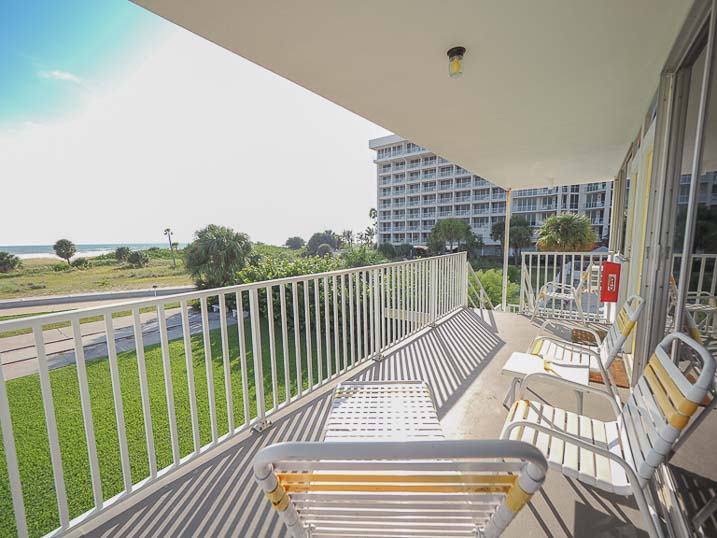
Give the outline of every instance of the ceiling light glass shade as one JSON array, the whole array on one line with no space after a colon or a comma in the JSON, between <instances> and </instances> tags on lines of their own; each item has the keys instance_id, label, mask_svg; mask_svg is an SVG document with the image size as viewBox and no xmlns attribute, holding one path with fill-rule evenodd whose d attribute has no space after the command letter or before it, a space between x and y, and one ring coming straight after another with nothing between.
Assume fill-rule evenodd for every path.
<instances>
[{"instance_id":1,"label":"ceiling light glass shade","mask_svg":"<svg viewBox=\"0 0 717 538\"><path fill-rule=\"evenodd\" d=\"M454 47L448 50L447 54L449 58L449 76L452 78L457 78L461 76L463 72L463 58L466 48L459 46L458 47Z\"/></svg>"}]
</instances>

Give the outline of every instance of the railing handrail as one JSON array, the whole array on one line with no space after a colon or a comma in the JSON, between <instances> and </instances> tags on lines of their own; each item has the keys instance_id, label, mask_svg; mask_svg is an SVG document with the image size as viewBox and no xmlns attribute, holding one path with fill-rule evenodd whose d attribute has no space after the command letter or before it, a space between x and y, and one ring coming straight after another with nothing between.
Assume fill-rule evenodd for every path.
<instances>
[{"instance_id":1,"label":"railing handrail","mask_svg":"<svg viewBox=\"0 0 717 538\"><path fill-rule=\"evenodd\" d=\"M36 361L43 407L36 412L44 417L60 527L49 534L64 534L164 475L165 470L183 465L231 437L252 428L263 431L273 413L371 359L380 360L388 350L468 304L467 254L461 253L323 272L124 302L1 322L0 332L20 328L32 328L35 356L24 360ZM71 520L68 506L78 498L78 491L69 490L64 457L69 449L58 442L64 429L77 426L57 419L49 369L55 366L69 366L61 361L50 364L49 358L65 351L49 350L44 325L58 321L71 322L70 344L77 375L94 503L79 502L90 510ZM0 370L0 426L2 430L8 480L16 526L22 536L26 535L28 510L20 471L5 373L12 366L3 364ZM112 428L95 431L86 361L106 359L113 403L117 438L111 439ZM120 359L120 352L134 352L139 378L143 433L135 420L127 421L120 372L128 363ZM158 415L168 418L171 459L158 468L152 426ZM117 494L106 500L100 478L105 463L122 469L123 487ZM163 387L151 392L144 348L157 345L161 353L150 360L163 373ZM108 463L100 459L96 450L100 436L104 441L119 444L119 457ZM103 331L83 335L79 320L98 314L104 315ZM178 302L182 331L170 333L165 307ZM140 307L156 306L156 326L143 328ZM169 342L183 339L184 359L176 363ZM189 405L175 408L175 389L189 390ZM235 294L237 322L228 319L226 294ZM190 326L189 300L199 299L198 321ZM132 462L147 458L150 474L132 472ZM218 297L219 319L209 318L208 297ZM199 420L209 420L211 439L206 442L200 438ZM147 449L144 455L132 447L136 437L144 433ZM112 313L132 311L129 325L116 321ZM192 425L191 432L178 428L178 409ZM106 345L91 357L84 350L94 348L100 333ZM153 409L153 401L166 401L166 415ZM180 450L180 440L193 440L194 451ZM126 350L116 344L123 338L134 338ZM206 376L206 393L193 383ZM204 352L193 353L193 341L202 346ZM197 400L201 396L209 406L198 409ZM115 323L129 330L119 335ZM143 333L152 334L153 344L144 339ZM173 366L179 365L179 376L173 374ZM215 343L221 343L221 350L212 351ZM230 333L237 338L230 348Z\"/></svg>"},{"instance_id":2,"label":"railing handrail","mask_svg":"<svg viewBox=\"0 0 717 538\"><path fill-rule=\"evenodd\" d=\"M393 262L337 270L319 273L311 273L277 279L260 281L210 289L133 300L60 312L51 313L23 318L8 320L0 322L0 333L26 328L40 327L61 321L71 321L75 319L82 319L100 314L130 311L138 308L155 306L187 300L206 298L231 293L256 289L262 289L267 287L327 277L341 276L358 272L371 270L377 268L388 268L401 266L432 258L443 258L462 255L464 253L453 253L438 256Z\"/></svg>"},{"instance_id":3,"label":"railing handrail","mask_svg":"<svg viewBox=\"0 0 717 538\"><path fill-rule=\"evenodd\" d=\"M606 257L611 254L608 252L598 252L586 251L582 252L574 251L567 251L563 252L559 251L530 251L520 253L524 256L551 255L560 255L571 256L575 255L590 256L597 256Z\"/></svg>"}]
</instances>

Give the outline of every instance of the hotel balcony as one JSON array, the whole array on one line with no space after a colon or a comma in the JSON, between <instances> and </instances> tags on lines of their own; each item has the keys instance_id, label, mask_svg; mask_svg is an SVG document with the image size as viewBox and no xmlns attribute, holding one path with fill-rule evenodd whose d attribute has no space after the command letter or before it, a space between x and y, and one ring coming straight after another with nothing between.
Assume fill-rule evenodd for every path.
<instances>
[{"instance_id":1,"label":"hotel balcony","mask_svg":"<svg viewBox=\"0 0 717 538\"><path fill-rule=\"evenodd\" d=\"M666 238L695 236L696 220L678 223L673 209L682 202L679 175L714 167L715 60L717 2L710 0L619 2L568 2L558 11L530 2L383 3L374 11L357 2L282 2L275 10L257 2L133 1L202 39L259 66L380 127L409 136L494 182L492 200L505 200L505 189L561 189L575 181L615 177L613 205L632 216L611 231L609 252L522 252L519 271L496 308L489 308L463 253L305 275L0 322L0 332L15 335L0 339L0 535L123 537L400 537L406 523L421 529L411 537L484 536L475 514L500 510L491 523L508 521L523 504L503 537L717 537L714 507L717 494L717 395L706 378L693 400L688 376L671 378L674 362L653 362L655 342L674 329L702 340L695 356L678 356L677 366L698 370L717 353L717 254L703 254L703 237L687 245L685 258L662 256ZM609 439L605 425L613 410L603 399L606 381L582 369L591 392L583 402L570 390L539 382L526 396L546 406L522 406L525 421L543 419L546 432L519 424L519 439L537 446L551 463L545 481L532 497L512 476L476 476L475 484L446 457L434 478L427 512L395 506L395 493L411 493L411 503L425 503L423 481L402 473L398 491L374 474L357 479L349 460L340 478L362 486L336 492L317 460L290 486L261 491L251 465L260 449L285 441L322 441L336 385L347 380L421 380L432 386L440 427L449 439L497 439L508 416L506 393L513 385L504 368L513 353L536 354L534 336L551 335L576 343L594 330L602 345L619 340L627 325L616 304L603 302L602 273L614 252L630 255L617 290L622 295L644 294L645 308L612 373L622 406ZM394 134L376 148L379 162L425 152ZM577 371L551 354L532 363L540 376L567 379ZM630 475L649 506L639 509L634 496L608 492L615 478ZM448 79L446 47L466 45L463 77ZM322 521L335 525L315 533L316 512L299 494L323 489L332 493L318 500ZM515 493L452 504L452 483L460 481L461 493ZM385 493L378 508L356 492ZM401 242L415 234L394 233L386 239ZM411 470L427 466L425 460L404 463ZM481 43L500 43L486 55ZM438 210L438 217L453 216L451 208ZM586 446L604 450L600 460ZM21 349L4 347L16 337ZM670 290L673 274L682 288ZM412 443L402 442L409 460ZM436 522L438 515L461 521ZM617 330L601 338L613 322ZM181 155L168 165L181 167Z\"/></svg>"},{"instance_id":2,"label":"hotel balcony","mask_svg":"<svg viewBox=\"0 0 717 538\"><path fill-rule=\"evenodd\" d=\"M32 454L39 458L32 468L11 466L12 492L22 515L9 508L0 516L5 530L28 525L28 534L37 536L48 533L96 536L285 536L285 529L254 480L250 463L261 448L279 442L321 440L335 385L346 380L424 380L433 388L442 428L450 439L491 439L499 437L508 411L500 405L511 381L500 372L512 352L525 350L541 328L526 315L478 308L467 288L465 252L441 257L290 278L47 315L1 323L0 332L36 329L24 363L4 362L0 384L10 396L10 409L0 400L0 418L20 436L37 439ZM552 471L541 492L511 525L504 536L591 536L595 528L615 529L624 535L644 535L643 521L633 499L605 493ZM704 487L705 476L714 476L717 456L695 435L668 466L685 487ZM29 375L48 387L75 378L75 393L37 392L46 409L55 409L58 419L47 423L48 436L30 426L45 420L42 406L21 410L15 386ZM573 395L546 385L539 390L541 398L569 409L574 403ZM58 349L45 325L70 323L67 349ZM98 383L111 385L114 399L105 410L91 405ZM103 317L105 328L98 333L80 330L79 318ZM405 277L422 284L398 289L397 294L378 293L384 282L402 282ZM605 415L601 400L587 399L584 408L595 416ZM70 434L86 440L78 453L65 444ZM110 440L119 451L100 455L95 449ZM77 419L65 420L60 405L78 410ZM48 508L56 513L53 524L37 516ZM163 365L164 379L146 375ZM100 428L88 428L100 417L107 422ZM536 261L527 265L542 274ZM717 429L713 419L709 431Z\"/></svg>"}]
</instances>

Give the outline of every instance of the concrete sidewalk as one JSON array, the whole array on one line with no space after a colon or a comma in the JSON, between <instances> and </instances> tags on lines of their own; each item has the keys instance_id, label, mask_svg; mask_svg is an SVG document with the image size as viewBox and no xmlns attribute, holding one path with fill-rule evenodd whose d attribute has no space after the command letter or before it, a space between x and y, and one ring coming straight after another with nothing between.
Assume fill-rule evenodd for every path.
<instances>
[{"instance_id":1,"label":"concrete sidewalk","mask_svg":"<svg viewBox=\"0 0 717 538\"><path fill-rule=\"evenodd\" d=\"M38 373L37 356L32 333L0 339L0 358L6 380ZM74 341L72 327L44 330L45 351L48 358L48 365L51 369L75 363ZM81 324L82 340L86 361L108 356L104 320ZM135 349L135 342L132 315L113 319L116 347L118 352ZM156 311L140 314L144 345L148 346L160 343L158 320ZM166 309L167 334L170 341L183 337L180 308ZM190 334L202 332L201 313L189 308L189 316ZM220 328L220 317L219 313L209 312L208 316L210 329ZM236 325L236 319L227 315L228 325Z\"/></svg>"}]
</instances>

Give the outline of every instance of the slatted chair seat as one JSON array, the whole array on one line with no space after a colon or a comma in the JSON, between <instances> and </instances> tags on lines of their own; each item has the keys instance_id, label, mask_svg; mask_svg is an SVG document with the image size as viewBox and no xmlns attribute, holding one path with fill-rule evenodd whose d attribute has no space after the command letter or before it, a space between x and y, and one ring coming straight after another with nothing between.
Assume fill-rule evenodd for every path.
<instances>
[{"instance_id":1,"label":"slatted chair seat","mask_svg":"<svg viewBox=\"0 0 717 538\"><path fill-rule=\"evenodd\" d=\"M528 426L512 429L509 439L523 441L534 445L545 454L550 466L568 476L609 492L625 495L631 494L632 490L630 483L623 467L603 456L581 448L560 438ZM623 451L618 421L603 421L591 418L535 401L518 400L510 410L506 425L506 430L511 423L526 421L563 433L579 437L587 442L606 449L624 459L631 461L631 455Z\"/></svg>"},{"instance_id":2,"label":"slatted chair seat","mask_svg":"<svg viewBox=\"0 0 717 538\"><path fill-rule=\"evenodd\" d=\"M441 439L445 437L439 421L434 398L430 386L422 381L385 381L363 382L344 382L335 389L329 414L324 431L324 441L377 440L430 440Z\"/></svg>"},{"instance_id":3,"label":"slatted chair seat","mask_svg":"<svg viewBox=\"0 0 717 538\"><path fill-rule=\"evenodd\" d=\"M601 339L595 331L584 329L593 334L598 345L594 346L573 343L554 336L540 335L535 338L530 347L529 352L545 359L557 360L589 366L593 371L600 372L609 368L617 355L621 352L625 342L637 323L644 307L644 300L638 295L632 295L627 299L618 312L613 323L604 338ZM558 322L549 322L558 325L565 325Z\"/></svg>"},{"instance_id":4,"label":"slatted chair seat","mask_svg":"<svg viewBox=\"0 0 717 538\"><path fill-rule=\"evenodd\" d=\"M599 371L596 356L599 356L600 351L598 346L589 346L560 341L553 338L541 337L535 339L529 351L531 354L552 360L590 367L590 370Z\"/></svg>"},{"instance_id":5,"label":"slatted chair seat","mask_svg":"<svg viewBox=\"0 0 717 538\"><path fill-rule=\"evenodd\" d=\"M546 456L550 466L569 476L608 491L625 495L633 494L649 525L651 537L656 537L661 535L650 513L647 501L650 493L645 489L658 466L666 460L712 385L715 373L715 360L704 346L682 333L672 333L664 338L658 346L624 405L613 394L542 373L526 375L521 387L521 397L512 405L501 437L530 443L540 449ZM539 402L524 400L523 396L531 383L537 379L577 391L599 395L609 401L615 413L615 421L601 421ZM701 357L703 366L696 380L691 380L683 374L673 362L670 355L676 339Z\"/></svg>"},{"instance_id":6,"label":"slatted chair seat","mask_svg":"<svg viewBox=\"0 0 717 538\"><path fill-rule=\"evenodd\" d=\"M587 332L592 333L598 345L592 346L567 341L554 336L539 333L530 346L527 352L546 364L546 374L557 376L556 369L551 370L550 363L570 365L572 367L583 367L591 372L600 373L609 392L616 397L614 383L609 370L614 360L621 351L628 337L634 328L644 307L644 301L639 295L633 295L625 301L605 337L601 339L597 333L588 328L583 328ZM532 366L526 365L520 371L514 368L520 353L513 353L502 372L511 376L513 380L504 400L504 404L513 401L517 388L522 378L534 371ZM578 405L581 412L582 398L578 392ZM549 323L564 326L561 322L549 321L543 327ZM586 375L584 384L589 384L589 375ZM569 330L570 326L564 327Z\"/></svg>"}]
</instances>

